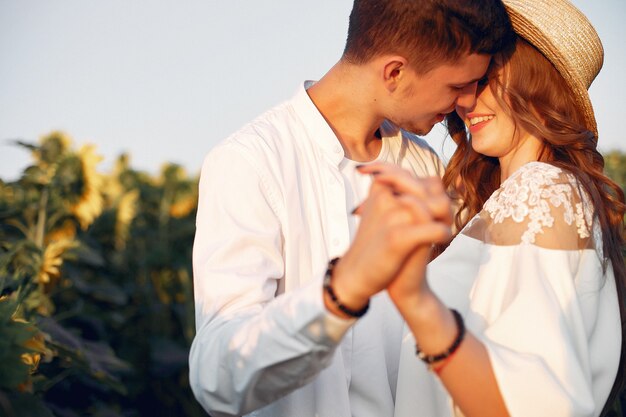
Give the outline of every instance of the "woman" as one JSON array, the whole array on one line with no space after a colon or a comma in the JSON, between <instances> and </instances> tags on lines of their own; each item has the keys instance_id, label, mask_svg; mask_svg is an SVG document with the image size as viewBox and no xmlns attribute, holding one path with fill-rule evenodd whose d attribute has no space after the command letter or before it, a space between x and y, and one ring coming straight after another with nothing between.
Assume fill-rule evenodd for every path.
<instances>
[{"instance_id":1,"label":"woman","mask_svg":"<svg viewBox=\"0 0 626 417\"><path fill-rule=\"evenodd\" d=\"M396 402L397 416L494 415L529 416L600 416L611 391L618 388L624 317L623 313L625 269L621 252L625 196L619 187L603 174L603 159L596 149L597 128L587 90L602 65L602 47L595 31L585 17L566 0L504 0L518 37L514 52L496 57L486 79L479 82L475 107L458 109L448 120L449 131L458 145L443 181L462 206L455 223L461 231L444 252L428 266L428 279L415 280L415 270L423 269L424 248L405 264L402 274L387 290L412 331L403 344ZM411 191L405 179L400 179L394 168L372 165L361 168L362 173L376 173L377 181L405 193Z\"/></svg>"}]
</instances>

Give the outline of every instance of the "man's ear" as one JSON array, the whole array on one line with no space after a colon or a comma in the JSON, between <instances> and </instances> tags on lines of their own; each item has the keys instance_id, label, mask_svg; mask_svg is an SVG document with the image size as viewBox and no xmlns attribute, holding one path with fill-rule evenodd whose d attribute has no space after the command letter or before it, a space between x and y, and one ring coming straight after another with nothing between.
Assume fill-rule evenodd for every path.
<instances>
[{"instance_id":1,"label":"man's ear","mask_svg":"<svg viewBox=\"0 0 626 417\"><path fill-rule=\"evenodd\" d=\"M381 76L387 90L390 92L394 92L398 87L405 76L407 68L408 62L403 56L385 56L381 62L382 68Z\"/></svg>"}]
</instances>

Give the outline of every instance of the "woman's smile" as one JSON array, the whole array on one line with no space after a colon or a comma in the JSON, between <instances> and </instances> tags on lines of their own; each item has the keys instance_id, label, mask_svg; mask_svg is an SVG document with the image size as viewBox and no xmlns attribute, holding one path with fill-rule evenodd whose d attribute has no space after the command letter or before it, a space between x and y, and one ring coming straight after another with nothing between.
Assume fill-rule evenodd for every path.
<instances>
[{"instance_id":1,"label":"woman's smile","mask_svg":"<svg viewBox=\"0 0 626 417\"><path fill-rule=\"evenodd\" d=\"M494 119L495 115L491 114L479 114L471 113L467 115L468 126L471 134L474 134L488 124L492 120Z\"/></svg>"}]
</instances>

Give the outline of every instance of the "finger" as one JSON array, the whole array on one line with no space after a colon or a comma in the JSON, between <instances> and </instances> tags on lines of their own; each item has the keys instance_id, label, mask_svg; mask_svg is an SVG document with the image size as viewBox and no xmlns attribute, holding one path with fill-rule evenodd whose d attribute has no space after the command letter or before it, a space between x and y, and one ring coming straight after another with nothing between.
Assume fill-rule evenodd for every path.
<instances>
[{"instance_id":1,"label":"finger","mask_svg":"<svg viewBox=\"0 0 626 417\"><path fill-rule=\"evenodd\" d=\"M368 196L368 197L352 210L351 214L362 216L365 211L378 213L378 215L398 207L398 203L395 199L396 194L388 186L377 183L372 183Z\"/></svg>"},{"instance_id":2,"label":"finger","mask_svg":"<svg viewBox=\"0 0 626 417\"><path fill-rule=\"evenodd\" d=\"M359 172L363 174L377 175L383 172L394 171L402 168L394 164L383 162L374 162L366 164L363 165L359 165L356 167Z\"/></svg>"},{"instance_id":3,"label":"finger","mask_svg":"<svg viewBox=\"0 0 626 417\"><path fill-rule=\"evenodd\" d=\"M430 223L405 227L403 231L405 243L415 248L421 245L427 245L439 243L446 243L451 239L452 231L448 225L438 222L432 222Z\"/></svg>"},{"instance_id":4,"label":"finger","mask_svg":"<svg viewBox=\"0 0 626 417\"><path fill-rule=\"evenodd\" d=\"M379 162L381 163L376 163L365 165L358 167L360 172L364 174L370 174L375 178L387 178L390 176L399 180L409 186L411 181L415 179L415 174L412 172L399 166L392 164ZM395 187L395 184L386 184L392 186L392 188L397 195L404 191L399 187ZM404 192L410 192L409 188Z\"/></svg>"},{"instance_id":5,"label":"finger","mask_svg":"<svg viewBox=\"0 0 626 417\"><path fill-rule=\"evenodd\" d=\"M396 165L385 163L373 163L366 165L362 165L358 167L360 172L366 174L372 174L375 178L375 182L379 184L383 184L391 188L395 194L411 193L419 197L424 197L429 194L433 195L442 194L446 194L440 177L432 177L416 178L413 173Z\"/></svg>"},{"instance_id":6,"label":"finger","mask_svg":"<svg viewBox=\"0 0 626 417\"><path fill-rule=\"evenodd\" d=\"M415 214L415 220L417 223L434 220L442 222L451 225L453 221L452 205L447 195L441 195L434 197L419 198L409 194L403 194L396 199L404 206Z\"/></svg>"},{"instance_id":7,"label":"finger","mask_svg":"<svg viewBox=\"0 0 626 417\"><path fill-rule=\"evenodd\" d=\"M433 217L446 223L451 225L454 221L454 211L452 205L452 200L446 191L442 180L437 177L424 178L424 185L428 192L432 197L429 204Z\"/></svg>"},{"instance_id":8,"label":"finger","mask_svg":"<svg viewBox=\"0 0 626 417\"><path fill-rule=\"evenodd\" d=\"M416 178L413 173L396 165L385 163L372 163L374 164L363 165L358 167L360 172L374 175L377 181L385 183L392 186L397 191L401 193L409 193L413 191L420 193L424 188L428 194L446 193L441 178L435 176L429 177L424 177Z\"/></svg>"},{"instance_id":9,"label":"finger","mask_svg":"<svg viewBox=\"0 0 626 417\"><path fill-rule=\"evenodd\" d=\"M442 181L439 177L432 177L414 178L409 173L399 172L382 172L375 177L375 182L386 185L398 193L405 194L412 194L418 197L434 196L447 194Z\"/></svg>"},{"instance_id":10,"label":"finger","mask_svg":"<svg viewBox=\"0 0 626 417\"><path fill-rule=\"evenodd\" d=\"M379 235L379 241L383 242L378 253L390 262L397 261L404 263L412 253L422 247L429 247L433 244L449 242L451 235L451 227L438 222L430 222L424 224L416 225L406 224L400 225L389 230L383 235Z\"/></svg>"},{"instance_id":11,"label":"finger","mask_svg":"<svg viewBox=\"0 0 626 417\"><path fill-rule=\"evenodd\" d=\"M412 177L416 177L415 173L400 166L399 165L387 162L374 162L366 164L357 166L356 168L360 173L373 175L375 176L385 174L398 174L403 173L408 175Z\"/></svg>"},{"instance_id":12,"label":"finger","mask_svg":"<svg viewBox=\"0 0 626 417\"><path fill-rule=\"evenodd\" d=\"M444 187L443 182L440 177L425 177L422 179L425 187L428 193L435 195L440 194L447 194Z\"/></svg>"},{"instance_id":13,"label":"finger","mask_svg":"<svg viewBox=\"0 0 626 417\"><path fill-rule=\"evenodd\" d=\"M450 225L454 222L454 218L451 200L447 195L441 195L425 199L424 203L427 207L433 219L444 223Z\"/></svg>"},{"instance_id":14,"label":"finger","mask_svg":"<svg viewBox=\"0 0 626 417\"><path fill-rule=\"evenodd\" d=\"M415 222L420 223L432 220L439 221L449 225L453 224L453 211L451 202L448 196L444 193L434 196L430 196L426 195L419 197L414 194L401 194L396 196L399 202L413 213ZM367 200L356 208L350 213L354 215L362 215L364 206ZM442 190L443 188L438 180L431 183L435 190Z\"/></svg>"},{"instance_id":15,"label":"finger","mask_svg":"<svg viewBox=\"0 0 626 417\"><path fill-rule=\"evenodd\" d=\"M411 195L405 194L397 197L398 202L402 205L402 207L410 212L412 216L412 224L421 224L433 221L433 217L427 203L425 199L418 198Z\"/></svg>"}]
</instances>

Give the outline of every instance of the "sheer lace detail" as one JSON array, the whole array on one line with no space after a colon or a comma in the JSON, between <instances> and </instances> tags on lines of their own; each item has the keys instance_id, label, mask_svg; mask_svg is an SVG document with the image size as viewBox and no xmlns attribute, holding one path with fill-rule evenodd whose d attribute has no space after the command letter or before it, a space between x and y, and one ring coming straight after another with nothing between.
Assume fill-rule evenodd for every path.
<instances>
[{"instance_id":1,"label":"sheer lace detail","mask_svg":"<svg viewBox=\"0 0 626 417\"><path fill-rule=\"evenodd\" d=\"M599 229L593 220L593 206L589 198L572 174L545 163L533 162L525 165L503 182L501 186L485 203L481 212L464 228L463 233L486 242L502 245L531 244L554 249L581 249L595 247L595 242L600 242Z\"/></svg>"}]
</instances>

